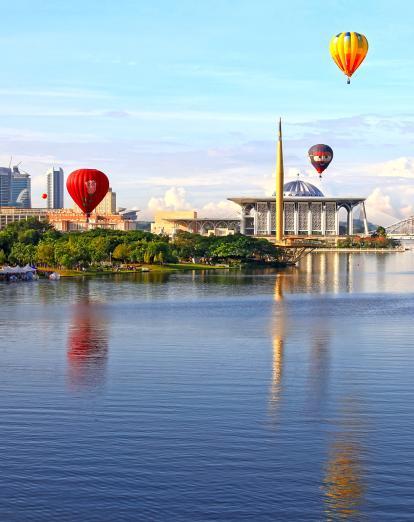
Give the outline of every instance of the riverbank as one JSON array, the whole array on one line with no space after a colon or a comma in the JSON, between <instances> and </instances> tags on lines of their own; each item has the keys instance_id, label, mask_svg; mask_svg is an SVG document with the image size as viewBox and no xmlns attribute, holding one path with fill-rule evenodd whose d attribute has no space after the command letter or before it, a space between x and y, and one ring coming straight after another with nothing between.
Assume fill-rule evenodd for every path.
<instances>
[{"instance_id":1,"label":"riverbank","mask_svg":"<svg viewBox=\"0 0 414 522\"><path fill-rule=\"evenodd\" d=\"M62 277L72 277L123 274L151 273L197 270L208 270L229 269L240 268L237 266L230 266L225 264L209 265L197 263L173 263L164 265L152 264L145 264L132 267L134 268L119 267L121 268L93 269L89 268L85 270L80 270L66 269L51 267L38 267L38 273L46 275L46 276L54 272L59 274Z\"/></svg>"},{"instance_id":2,"label":"riverbank","mask_svg":"<svg viewBox=\"0 0 414 522\"><path fill-rule=\"evenodd\" d=\"M404 252L409 249L403 247L389 248L336 248L334 247L330 248L319 248L315 249L312 253L327 252L350 253L399 253Z\"/></svg>"}]
</instances>

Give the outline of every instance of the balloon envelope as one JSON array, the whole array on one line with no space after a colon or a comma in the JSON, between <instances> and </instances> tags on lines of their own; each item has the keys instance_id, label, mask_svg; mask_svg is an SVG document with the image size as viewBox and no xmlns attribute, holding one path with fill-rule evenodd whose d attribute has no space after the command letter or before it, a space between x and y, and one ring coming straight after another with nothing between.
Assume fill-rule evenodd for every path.
<instances>
[{"instance_id":1,"label":"balloon envelope","mask_svg":"<svg viewBox=\"0 0 414 522\"><path fill-rule=\"evenodd\" d=\"M366 57L368 50L368 43L367 39L364 35L354 32L342 32L333 37L330 42L330 52L333 59L337 65L344 73L348 78L348 83L350 83L350 78Z\"/></svg>"},{"instance_id":2,"label":"balloon envelope","mask_svg":"<svg viewBox=\"0 0 414 522\"><path fill-rule=\"evenodd\" d=\"M327 145L323 144L316 144L311 147L308 152L309 159L313 166L317 171L320 174L328 167L332 160L333 156L333 151L331 147Z\"/></svg>"},{"instance_id":3,"label":"balloon envelope","mask_svg":"<svg viewBox=\"0 0 414 522\"><path fill-rule=\"evenodd\" d=\"M109 181L106 175L101 171L94 169L80 169L71 173L67 179L66 183L68 192L74 201L85 214L88 218L91 213L103 199L107 193L109 188Z\"/></svg>"}]
</instances>

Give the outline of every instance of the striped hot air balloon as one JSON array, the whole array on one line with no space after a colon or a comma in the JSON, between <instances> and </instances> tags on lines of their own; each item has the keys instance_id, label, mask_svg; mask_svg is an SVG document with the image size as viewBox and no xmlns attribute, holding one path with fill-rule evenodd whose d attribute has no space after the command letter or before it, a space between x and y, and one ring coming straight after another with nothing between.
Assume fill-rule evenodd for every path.
<instances>
[{"instance_id":1,"label":"striped hot air balloon","mask_svg":"<svg viewBox=\"0 0 414 522\"><path fill-rule=\"evenodd\" d=\"M347 83L350 84L350 79L353 74L361 64L367 55L368 49L368 42L365 36L356 32L342 32L333 37L330 42L330 52L333 59L337 65L344 73L347 77Z\"/></svg>"},{"instance_id":2,"label":"striped hot air balloon","mask_svg":"<svg viewBox=\"0 0 414 522\"><path fill-rule=\"evenodd\" d=\"M311 163L318 173L320 178L323 171L328 167L331 162L333 158L333 151L331 147L325 144L316 144L311 147L308 152L308 156Z\"/></svg>"}]
</instances>

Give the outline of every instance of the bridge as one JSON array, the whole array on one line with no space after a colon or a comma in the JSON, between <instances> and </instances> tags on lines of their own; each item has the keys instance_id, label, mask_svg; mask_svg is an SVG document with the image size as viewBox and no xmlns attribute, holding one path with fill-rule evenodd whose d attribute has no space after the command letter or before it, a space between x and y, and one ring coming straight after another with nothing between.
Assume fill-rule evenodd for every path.
<instances>
[{"instance_id":1,"label":"bridge","mask_svg":"<svg viewBox=\"0 0 414 522\"><path fill-rule=\"evenodd\" d=\"M399 221L385 228L387 236L393 239L400 240L414 240L414 216L410 216L410 217Z\"/></svg>"}]
</instances>

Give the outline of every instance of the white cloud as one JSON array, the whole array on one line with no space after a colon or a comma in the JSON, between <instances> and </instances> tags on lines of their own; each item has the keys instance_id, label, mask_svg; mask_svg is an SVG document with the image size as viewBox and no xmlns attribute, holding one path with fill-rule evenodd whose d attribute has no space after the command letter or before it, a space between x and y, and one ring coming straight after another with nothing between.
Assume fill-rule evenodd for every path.
<instances>
[{"instance_id":1,"label":"white cloud","mask_svg":"<svg viewBox=\"0 0 414 522\"><path fill-rule=\"evenodd\" d=\"M192 205L186 201L186 190L182 187L170 187L165 193L163 197L153 197L149 199L148 205L148 209L153 212L160 210L178 210L191 209Z\"/></svg>"},{"instance_id":2,"label":"white cloud","mask_svg":"<svg viewBox=\"0 0 414 522\"><path fill-rule=\"evenodd\" d=\"M384 177L401 178L405 178L414 179L414 158L410 157L401 157L396 159L372 165L367 168L367 172L373 175Z\"/></svg>"},{"instance_id":3,"label":"white cloud","mask_svg":"<svg viewBox=\"0 0 414 522\"><path fill-rule=\"evenodd\" d=\"M366 203L367 208L371 211L378 211L383 213L392 214L394 211L393 207L391 203L391 199L389 194L385 194L381 188L376 187L367 198Z\"/></svg>"},{"instance_id":4,"label":"white cloud","mask_svg":"<svg viewBox=\"0 0 414 522\"><path fill-rule=\"evenodd\" d=\"M198 212L199 217L232 218L236 218L240 216L240 207L233 202L227 200L223 200L218 202L210 202L204 205Z\"/></svg>"}]
</instances>

